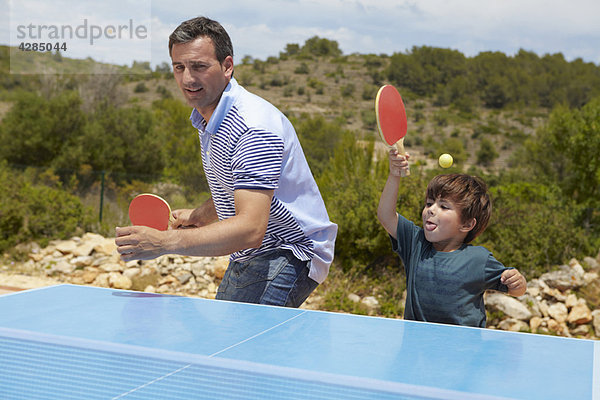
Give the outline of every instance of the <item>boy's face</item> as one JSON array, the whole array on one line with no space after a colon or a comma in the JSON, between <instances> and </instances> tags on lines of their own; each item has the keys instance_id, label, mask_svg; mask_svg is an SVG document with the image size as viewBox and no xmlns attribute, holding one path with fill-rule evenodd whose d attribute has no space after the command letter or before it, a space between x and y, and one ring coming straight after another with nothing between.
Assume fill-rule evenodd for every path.
<instances>
[{"instance_id":1,"label":"boy's face","mask_svg":"<svg viewBox=\"0 0 600 400\"><path fill-rule=\"evenodd\" d=\"M431 243L437 251L453 251L459 249L462 245L467 234L475 225L475 218L470 221L463 222L461 218L461 210L456 203L449 199L439 198L435 199L427 198L425 206L422 212L422 218L425 237Z\"/></svg>"}]
</instances>

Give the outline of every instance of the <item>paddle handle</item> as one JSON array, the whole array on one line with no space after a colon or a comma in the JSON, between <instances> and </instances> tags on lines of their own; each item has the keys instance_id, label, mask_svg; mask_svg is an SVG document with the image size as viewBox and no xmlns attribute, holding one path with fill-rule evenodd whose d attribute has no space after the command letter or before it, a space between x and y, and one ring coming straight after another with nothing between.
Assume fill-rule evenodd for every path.
<instances>
[{"instance_id":1,"label":"paddle handle","mask_svg":"<svg viewBox=\"0 0 600 400\"><path fill-rule=\"evenodd\" d=\"M404 142L404 138L401 138L400 140L395 143L395 147L399 155L403 155L403 157L406 153L403 142ZM402 177L405 177L410 175L410 171L408 167L407 169L402 169L400 173Z\"/></svg>"}]
</instances>

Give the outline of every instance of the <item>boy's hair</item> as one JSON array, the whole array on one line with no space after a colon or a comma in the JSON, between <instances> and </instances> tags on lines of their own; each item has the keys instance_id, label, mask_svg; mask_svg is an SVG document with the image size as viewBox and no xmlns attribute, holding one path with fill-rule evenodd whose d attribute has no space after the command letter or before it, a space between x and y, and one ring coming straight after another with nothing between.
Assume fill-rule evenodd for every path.
<instances>
[{"instance_id":1,"label":"boy's hair","mask_svg":"<svg viewBox=\"0 0 600 400\"><path fill-rule=\"evenodd\" d=\"M469 233L465 236L464 243L469 243L485 230L490 220L492 209L492 203L485 182L479 177L463 174L447 174L445 175L438 175L431 180L427 188L427 198L434 199L442 198L450 200L460 208L461 222L465 222L474 217L477 223Z\"/></svg>"},{"instance_id":2,"label":"boy's hair","mask_svg":"<svg viewBox=\"0 0 600 400\"><path fill-rule=\"evenodd\" d=\"M233 48L231 40L227 32L220 23L205 17L197 17L192 19L185 21L178 26L169 37L169 55L172 56L172 48L174 44L181 44L190 42L201 37L207 37L211 39L214 46L217 60L221 63L229 56L233 56Z\"/></svg>"}]
</instances>

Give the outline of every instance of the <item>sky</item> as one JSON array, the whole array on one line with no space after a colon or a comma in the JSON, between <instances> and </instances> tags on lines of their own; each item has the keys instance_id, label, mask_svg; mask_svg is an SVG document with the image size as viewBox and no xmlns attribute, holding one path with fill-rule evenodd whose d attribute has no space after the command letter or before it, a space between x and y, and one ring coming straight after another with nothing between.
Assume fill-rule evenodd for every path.
<instances>
[{"instance_id":1,"label":"sky","mask_svg":"<svg viewBox=\"0 0 600 400\"><path fill-rule=\"evenodd\" d=\"M200 0L175 2L164 0L0 0L0 10L10 10L0 16L0 44L17 46L21 43L48 42L66 43L68 47L63 55L76 58L90 57L94 60L129 66L134 61L150 61L152 66L170 62L167 45L169 35L183 20L202 15L219 21L229 31L234 47L234 60L239 63L245 55L264 60L270 56L277 56L290 43L304 44L306 40L314 36L336 41L344 54L389 54L407 52L414 46L430 46L457 50L470 57L485 51L499 51L511 56L523 49L540 55L562 53L569 62L578 58L600 65L600 1L596 0L300 0ZM79 37L66 35L80 27ZM54 36L49 39L53 28Z\"/></svg>"}]
</instances>

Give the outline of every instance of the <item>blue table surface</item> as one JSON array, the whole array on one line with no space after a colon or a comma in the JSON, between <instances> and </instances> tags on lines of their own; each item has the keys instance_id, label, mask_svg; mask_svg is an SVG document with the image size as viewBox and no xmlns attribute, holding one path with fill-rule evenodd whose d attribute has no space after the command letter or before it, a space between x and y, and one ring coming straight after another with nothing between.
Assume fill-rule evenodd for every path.
<instances>
[{"instance_id":1,"label":"blue table surface","mask_svg":"<svg viewBox=\"0 0 600 400\"><path fill-rule=\"evenodd\" d=\"M473 328L317 311L245 304L204 299L150 294L74 285L60 285L0 296L0 328L14 336L43 335L78 340L189 354L223 360L233 360L309 371L313 374L330 374L468 393L475 396L484 395L522 399L600 399L600 342L596 341Z\"/></svg>"}]
</instances>

